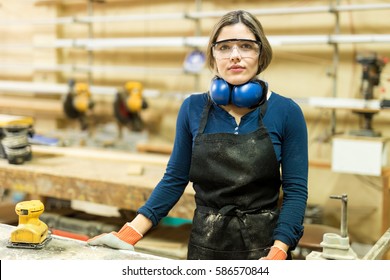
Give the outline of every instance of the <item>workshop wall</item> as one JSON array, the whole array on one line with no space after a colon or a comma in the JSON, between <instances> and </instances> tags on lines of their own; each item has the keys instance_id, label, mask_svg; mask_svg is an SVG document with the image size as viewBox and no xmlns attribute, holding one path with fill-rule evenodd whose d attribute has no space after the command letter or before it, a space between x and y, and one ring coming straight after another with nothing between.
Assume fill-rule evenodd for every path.
<instances>
[{"instance_id":1,"label":"workshop wall","mask_svg":"<svg viewBox=\"0 0 390 280\"><path fill-rule=\"evenodd\" d=\"M263 9L325 6L333 1L246 1L228 0L208 1L180 0L161 1L113 0L97 1L88 7L88 1L74 0L30 1L0 1L0 80L57 83L65 83L71 78L81 81L90 81L95 85L120 87L128 80L140 81L147 89L157 90L161 95L157 98L150 97L150 110L144 114L149 116L151 121L161 117L157 132L166 141L173 141L176 113L184 97L194 92L208 90L211 73L207 68L197 74L185 73L182 68L185 57L193 48L188 46L170 47L109 47L92 51L73 46L55 48L51 46L60 39L159 37L161 41L168 37L208 36L216 18L206 18L198 20L182 18L148 20L146 16L206 11L225 11L235 9ZM390 56L390 43L339 44L338 82L335 90L333 82L335 46L331 44L273 45L274 58L269 68L259 76L268 81L272 90L291 98L320 97L332 97L336 93L338 97L360 98L361 66L356 60L356 55L361 52L375 52L381 56ZM350 232L362 242L375 242L380 236L381 198L382 178L332 173L329 169L311 168L309 180L309 203L325 208L326 222L339 227L340 203L329 200L329 195L345 193L349 195ZM329 35L335 33L335 13L326 12L313 14L269 15L259 17L268 36L285 35ZM339 13L340 34L388 34L390 29L390 10L369 10ZM330 160L331 151L330 131L331 127L331 110L314 108L302 105L308 123L311 160ZM92 16L109 16L118 17L126 15L140 16L140 19L120 22L101 22L90 25L78 22L63 24L24 24L24 20L36 20L87 16L89 12ZM57 65L123 67L134 67L123 72L107 70L90 73L68 68L64 71L37 69L38 65L53 66ZM337 110L337 133L359 128L360 118L348 110ZM375 98L390 98L390 70L388 66L383 69L381 84L375 88ZM389 113L381 112L374 117L375 128L385 136L389 135ZM339 1L343 5L359 4L371 4L370 0ZM8 92L0 92L1 95L15 95ZM47 119L41 127L48 125ZM380 0L376 3L389 3Z\"/></svg>"}]
</instances>

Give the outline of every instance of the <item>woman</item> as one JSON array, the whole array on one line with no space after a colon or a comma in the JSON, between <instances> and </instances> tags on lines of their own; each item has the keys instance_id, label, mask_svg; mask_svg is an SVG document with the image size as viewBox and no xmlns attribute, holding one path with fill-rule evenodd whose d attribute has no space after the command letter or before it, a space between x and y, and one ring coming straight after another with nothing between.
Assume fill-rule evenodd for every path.
<instances>
[{"instance_id":1,"label":"woman","mask_svg":"<svg viewBox=\"0 0 390 280\"><path fill-rule=\"evenodd\" d=\"M303 233L303 221L307 199L308 153L306 124L301 110L295 102L269 90L267 84L256 76L266 69L272 58L272 50L259 21L247 11L231 11L223 16L212 31L207 50L208 67L215 73L209 92L190 96L183 103L178 115L174 147L164 176L134 220L124 225L118 233L103 234L88 241L90 245L105 245L115 248L131 248L150 228L157 225L179 199L189 181L193 182L196 204L188 250L188 259L259 259L278 260L291 259L291 252L296 246ZM279 196L281 186L284 195ZM278 203L281 196L283 203Z\"/></svg>"}]
</instances>

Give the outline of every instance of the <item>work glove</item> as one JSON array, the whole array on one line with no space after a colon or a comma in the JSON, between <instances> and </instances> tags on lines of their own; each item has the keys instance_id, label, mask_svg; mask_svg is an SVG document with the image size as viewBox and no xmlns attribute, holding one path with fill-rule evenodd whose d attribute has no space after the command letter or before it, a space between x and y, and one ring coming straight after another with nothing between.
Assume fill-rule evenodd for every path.
<instances>
[{"instance_id":1,"label":"work glove","mask_svg":"<svg viewBox=\"0 0 390 280\"><path fill-rule=\"evenodd\" d=\"M140 233L133 227L127 222L120 230L119 232L104 233L87 240L87 244L91 245L102 246L107 246L115 249L119 249L130 250L134 251L134 245L144 236Z\"/></svg>"},{"instance_id":2,"label":"work glove","mask_svg":"<svg viewBox=\"0 0 390 280\"><path fill-rule=\"evenodd\" d=\"M259 260L286 260L287 256L287 255L286 251L285 251L279 247L275 246L272 246L267 256L265 257L263 257Z\"/></svg>"}]
</instances>

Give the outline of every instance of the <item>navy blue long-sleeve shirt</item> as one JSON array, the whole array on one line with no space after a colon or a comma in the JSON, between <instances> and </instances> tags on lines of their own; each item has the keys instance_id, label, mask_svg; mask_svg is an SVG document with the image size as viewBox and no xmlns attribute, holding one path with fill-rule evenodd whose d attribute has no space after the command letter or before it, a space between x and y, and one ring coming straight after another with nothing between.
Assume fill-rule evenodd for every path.
<instances>
[{"instance_id":1,"label":"navy blue long-sleeve shirt","mask_svg":"<svg viewBox=\"0 0 390 280\"><path fill-rule=\"evenodd\" d=\"M278 222L274 234L274 239L282 241L292 247L296 246L303 231L302 224L305 212L308 193L307 188L308 166L308 152L307 129L305 119L300 107L291 99L272 92L268 100L267 110L262 122L267 129L273 144L276 156L281 167L281 173L283 196L283 202ZM207 94L193 94L185 99L179 111L176 126L176 133L173 150L164 175L145 204L137 212L152 220L153 225L157 225L161 219L165 217L181 196L189 182L189 174L193 142L198 130L201 114L207 101ZM227 133L244 134L252 132L258 128L259 107L242 117L238 127L235 118L214 103L209 114L207 126L204 133Z\"/></svg>"}]
</instances>

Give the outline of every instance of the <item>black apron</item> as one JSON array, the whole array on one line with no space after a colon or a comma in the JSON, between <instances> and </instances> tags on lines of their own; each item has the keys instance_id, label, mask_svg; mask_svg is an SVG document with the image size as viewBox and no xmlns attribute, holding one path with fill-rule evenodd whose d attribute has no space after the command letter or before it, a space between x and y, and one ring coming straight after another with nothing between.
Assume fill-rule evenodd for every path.
<instances>
[{"instance_id":1,"label":"black apron","mask_svg":"<svg viewBox=\"0 0 390 280\"><path fill-rule=\"evenodd\" d=\"M266 129L263 124L262 118L265 114L267 102L262 103L259 112L259 128L254 132L243 135L237 135L229 133L221 133L203 134L207 121L212 102L210 98L202 113L198 134L195 139L190 170L190 180L194 185L196 206L188 248L187 259L244 259L258 259L268 254L269 248L273 243L273 232L279 216L277 205L281 183L279 167L271 140Z\"/></svg>"}]
</instances>

